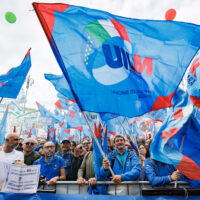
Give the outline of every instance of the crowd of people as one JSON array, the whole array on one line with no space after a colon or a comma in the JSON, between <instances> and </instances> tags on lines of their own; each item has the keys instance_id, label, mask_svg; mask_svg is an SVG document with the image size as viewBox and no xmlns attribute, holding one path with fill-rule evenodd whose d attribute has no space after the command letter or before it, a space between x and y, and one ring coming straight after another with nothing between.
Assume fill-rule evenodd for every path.
<instances>
[{"instance_id":1,"label":"crowd of people","mask_svg":"<svg viewBox=\"0 0 200 200\"><path fill-rule=\"evenodd\" d=\"M77 181L77 184L83 186L87 180L90 187L93 186L97 183L94 167L94 161L93 140L88 137L84 138L82 142L78 144L74 141L71 141L67 139L62 140L60 144L48 141L44 138L36 138L38 139L29 138L22 140L15 132L6 136L5 144L2 147L0 153L0 158L2 162L10 163L20 165L41 165L40 174L39 185L55 185L57 181ZM151 137L147 140L140 139L137 143L133 143L129 134L126 139L122 135L118 135L111 139L108 138L108 156L104 158L100 170L100 180L105 181L111 180L114 184L118 184L124 181L148 181L153 185L161 185L168 184L173 181L181 180L184 178L176 168L171 165L162 163L150 158L149 149L151 142ZM112 175L109 169L112 169L114 175Z\"/></svg>"}]
</instances>

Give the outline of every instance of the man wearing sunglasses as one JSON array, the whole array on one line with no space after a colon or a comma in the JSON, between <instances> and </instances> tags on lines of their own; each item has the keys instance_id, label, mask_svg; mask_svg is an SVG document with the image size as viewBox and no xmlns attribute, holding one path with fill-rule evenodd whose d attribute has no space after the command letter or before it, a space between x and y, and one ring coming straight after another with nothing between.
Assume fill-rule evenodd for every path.
<instances>
[{"instance_id":1,"label":"man wearing sunglasses","mask_svg":"<svg viewBox=\"0 0 200 200\"><path fill-rule=\"evenodd\" d=\"M37 144L36 140L35 140L31 138L28 138L24 140L23 143L22 147L23 149L24 159L24 163L27 165L32 165L34 161L40 158L40 154L37 152L33 150L36 146Z\"/></svg>"},{"instance_id":2,"label":"man wearing sunglasses","mask_svg":"<svg viewBox=\"0 0 200 200\"><path fill-rule=\"evenodd\" d=\"M84 149L82 144L78 144L75 148L74 151L74 155L72 161L72 177L74 181L78 179L77 178L78 171L82 163L84 156L87 152L85 148Z\"/></svg>"},{"instance_id":3,"label":"man wearing sunglasses","mask_svg":"<svg viewBox=\"0 0 200 200\"><path fill-rule=\"evenodd\" d=\"M82 143L83 147L85 148L87 152L90 150L90 142L86 139L84 139Z\"/></svg>"}]
</instances>

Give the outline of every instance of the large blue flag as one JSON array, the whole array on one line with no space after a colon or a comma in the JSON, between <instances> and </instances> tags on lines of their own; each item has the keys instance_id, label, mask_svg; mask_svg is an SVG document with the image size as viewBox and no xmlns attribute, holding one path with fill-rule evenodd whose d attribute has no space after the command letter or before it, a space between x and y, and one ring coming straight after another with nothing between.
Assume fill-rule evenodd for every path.
<instances>
[{"instance_id":1,"label":"large blue flag","mask_svg":"<svg viewBox=\"0 0 200 200\"><path fill-rule=\"evenodd\" d=\"M152 158L161 162L172 164L182 173L188 178L192 180L200 180L200 156L199 158L200 150L200 125L194 117L193 113L193 106L189 98L187 93L183 94L185 95L180 96L180 101L174 106L173 111L169 114L167 119L159 131L156 135L151 145L150 151Z\"/></svg>"},{"instance_id":2,"label":"large blue flag","mask_svg":"<svg viewBox=\"0 0 200 200\"><path fill-rule=\"evenodd\" d=\"M31 65L30 49L29 49L22 62L20 66L11 69L5 74L0 76L0 97L12 98L16 98L18 95L23 84L30 69Z\"/></svg>"},{"instance_id":3,"label":"large blue flag","mask_svg":"<svg viewBox=\"0 0 200 200\"><path fill-rule=\"evenodd\" d=\"M0 146L5 142L6 128L7 121L8 109L9 105L7 105L7 106L2 119L0 123Z\"/></svg>"},{"instance_id":4,"label":"large blue flag","mask_svg":"<svg viewBox=\"0 0 200 200\"><path fill-rule=\"evenodd\" d=\"M109 13L97 10L81 7L62 4L54 4L32 3L35 9L49 41L55 56L71 88L77 102L80 106L82 110L97 112L108 112L130 117L141 115L150 111L172 106L171 101L172 97L192 59L200 47L200 26L192 24L172 21L160 21L131 19L113 15ZM172 78L175 73L177 78Z\"/></svg>"}]
</instances>

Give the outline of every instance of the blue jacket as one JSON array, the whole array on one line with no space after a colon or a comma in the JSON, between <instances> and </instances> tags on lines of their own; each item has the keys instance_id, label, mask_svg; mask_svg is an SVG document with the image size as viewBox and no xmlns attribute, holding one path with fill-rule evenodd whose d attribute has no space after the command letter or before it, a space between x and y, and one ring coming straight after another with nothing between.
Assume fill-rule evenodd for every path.
<instances>
[{"instance_id":1,"label":"blue jacket","mask_svg":"<svg viewBox=\"0 0 200 200\"><path fill-rule=\"evenodd\" d=\"M156 162L153 160L149 158L145 159L144 170L146 174L148 180L153 186L160 185L168 184L172 181L171 176L171 175L176 169L173 165L167 164L161 164L160 162L156 161Z\"/></svg>"},{"instance_id":2,"label":"blue jacket","mask_svg":"<svg viewBox=\"0 0 200 200\"><path fill-rule=\"evenodd\" d=\"M65 169L66 173L66 180L68 181L72 179L71 169L72 167L72 162L73 154L69 151L63 155L62 156L61 151L60 151L55 155L57 155L61 157L65 160L66 165Z\"/></svg>"},{"instance_id":3,"label":"blue jacket","mask_svg":"<svg viewBox=\"0 0 200 200\"><path fill-rule=\"evenodd\" d=\"M112 165L112 153L109 153L108 158L109 161L112 168L115 175L122 175L122 181L130 181L137 180L140 175L140 166L138 158L135 153L131 151L131 156L129 156L129 152L130 150L125 149L124 167L122 164L116 150L113 151L115 158L114 162L113 167L111 165ZM109 170L104 170L104 169L103 165L100 170L100 175L104 177L108 177L110 174Z\"/></svg>"}]
</instances>

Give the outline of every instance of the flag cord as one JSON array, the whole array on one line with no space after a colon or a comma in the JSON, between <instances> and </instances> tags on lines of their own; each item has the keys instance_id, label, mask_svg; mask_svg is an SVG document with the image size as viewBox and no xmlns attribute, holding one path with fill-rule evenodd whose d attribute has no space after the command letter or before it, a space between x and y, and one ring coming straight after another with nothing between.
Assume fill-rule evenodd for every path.
<instances>
[{"instance_id":1,"label":"flag cord","mask_svg":"<svg viewBox=\"0 0 200 200\"><path fill-rule=\"evenodd\" d=\"M106 159L106 156L103 151L94 133L92 130L92 129L84 112L85 111L81 111L81 113L82 113L87 124L91 133L92 133L93 137L94 138L97 145L104 159L105 157ZM111 173L113 177L115 175L113 171L109 165L109 170Z\"/></svg>"}]
</instances>

